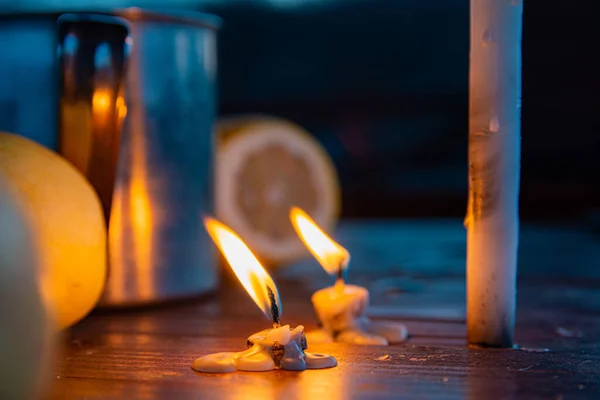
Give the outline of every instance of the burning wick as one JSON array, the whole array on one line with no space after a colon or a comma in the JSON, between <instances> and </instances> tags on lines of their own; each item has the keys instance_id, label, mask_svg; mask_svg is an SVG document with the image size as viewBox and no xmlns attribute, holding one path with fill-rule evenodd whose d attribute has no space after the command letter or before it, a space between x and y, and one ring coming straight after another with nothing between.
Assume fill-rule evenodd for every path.
<instances>
[{"instance_id":1,"label":"burning wick","mask_svg":"<svg viewBox=\"0 0 600 400\"><path fill-rule=\"evenodd\" d=\"M341 261L338 267L337 278L336 284L338 284L343 287L345 280L347 268L347 261L345 266L344 261Z\"/></svg>"},{"instance_id":2,"label":"burning wick","mask_svg":"<svg viewBox=\"0 0 600 400\"><path fill-rule=\"evenodd\" d=\"M266 317L272 321L273 328L264 330L250 336L247 340L247 350L240 352L227 352L208 355L196 359L191 367L198 372L220 373L238 371L268 371L276 369L297 370L330 368L337 365L336 359L327 355L304 352L307 348L307 342L303 326L291 329L289 325L281 326L280 321L282 310L280 297L275 283L250 250L233 230L213 218L206 218L204 222L209 234L250 296Z\"/></svg>"},{"instance_id":3,"label":"burning wick","mask_svg":"<svg viewBox=\"0 0 600 400\"><path fill-rule=\"evenodd\" d=\"M267 285L266 284L266 289L268 294L270 305L273 324L273 328L281 328L280 321L279 308L278 308L274 293L272 289Z\"/></svg>"},{"instance_id":4,"label":"burning wick","mask_svg":"<svg viewBox=\"0 0 600 400\"><path fill-rule=\"evenodd\" d=\"M322 328L316 331L308 332L307 336L311 342L330 342L334 341L346 343L372 345L385 345L404 341L407 337L407 330L404 325L392 322L378 321L370 321L366 315L369 302L369 292L365 288L345 283L350 258L350 254L346 249L334 241L324 232L317 225L305 211L293 206L290 212L290 219L296 231L303 242L322 267L331 275L336 277L335 285L315 292L312 297L312 302Z\"/></svg>"}]
</instances>

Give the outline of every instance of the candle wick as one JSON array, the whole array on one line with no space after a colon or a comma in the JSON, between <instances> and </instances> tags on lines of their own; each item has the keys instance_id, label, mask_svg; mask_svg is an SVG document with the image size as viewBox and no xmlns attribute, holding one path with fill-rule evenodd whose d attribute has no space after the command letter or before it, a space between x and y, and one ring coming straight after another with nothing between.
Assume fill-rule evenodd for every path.
<instances>
[{"instance_id":1,"label":"candle wick","mask_svg":"<svg viewBox=\"0 0 600 400\"><path fill-rule=\"evenodd\" d=\"M279 310L275 297L274 293L270 286L266 285L266 287L270 304L272 318L273 324L273 328L280 328L280 323Z\"/></svg>"},{"instance_id":2,"label":"candle wick","mask_svg":"<svg viewBox=\"0 0 600 400\"><path fill-rule=\"evenodd\" d=\"M338 269L337 280L343 282L344 280L344 273L343 268L340 264L340 267Z\"/></svg>"},{"instance_id":3,"label":"candle wick","mask_svg":"<svg viewBox=\"0 0 600 400\"><path fill-rule=\"evenodd\" d=\"M338 266L337 277L337 283L343 285L345 282L345 277L347 269L346 266L346 259L342 259L339 264Z\"/></svg>"}]
</instances>

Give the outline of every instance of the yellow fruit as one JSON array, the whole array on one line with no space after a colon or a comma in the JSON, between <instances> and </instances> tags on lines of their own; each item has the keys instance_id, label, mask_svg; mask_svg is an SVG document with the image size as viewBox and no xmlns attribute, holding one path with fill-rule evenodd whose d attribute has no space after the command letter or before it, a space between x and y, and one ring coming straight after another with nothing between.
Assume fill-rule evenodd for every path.
<instances>
[{"instance_id":1,"label":"yellow fruit","mask_svg":"<svg viewBox=\"0 0 600 400\"><path fill-rule=\"evenodd\" d=\"M290 207L295 205L308 212L325 231L330 231L337 221L340 205L340 189L335 167L323 147L307 132L300 127L283 119L266 116L245 116L222 119L217 123L217 151L215 169L215 212L218 218L235 230L263 262L271 266L293 261L308 254L305 247L297 236L289 220Z\"/></svg>"},{"instance_id":2,"label":"yellow fruit","mask_svg":"<svg viewBox=\"0 0 600 400\"><path fill-rule=\"evenodd\" d=\"M38 144L17 135L0 132L0 176L14 195L18 204L31 224L30 230L37 244L37 254L41 267L41 289L45 300L52 311L59 327L63 328L73 325L91 311L99 299L105 282L107 266L106 226L100 202L94 190L82 175L62 157Z\"/></svg>"},{"instance_id":3,"label":"yellow fruit","mask_svg":"<svg viewBox=\"0 0 600 400\"><path fill-rule=\"evenodd\" d=\"M5 182L0 178L0 355L0 399L31 399L38 398L48 380L50 358L54 349L51 319L48 314L41 295L38 279L39 260L36 256L36 245L30 230L31 225L17 205Z\"/></svg>"}]
</instances>

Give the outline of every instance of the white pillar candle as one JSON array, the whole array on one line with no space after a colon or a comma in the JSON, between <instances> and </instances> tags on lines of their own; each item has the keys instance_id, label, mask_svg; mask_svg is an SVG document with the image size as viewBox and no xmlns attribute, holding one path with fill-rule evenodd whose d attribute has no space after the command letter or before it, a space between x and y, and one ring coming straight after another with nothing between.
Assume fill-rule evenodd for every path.
<instances>
[{"instance_id":1,"label":"white pillar candle","mask_svg":"<svg viewBox=\"0 0 600 400\"><path fill-rule=\"evenodd\" d=\"M467 322L469 343L489 346L510 347L513 343L516 288L516 269L519 225L518 216L518 202L520 159L521 38L522 22L522 0L471 0L470 96L469 149L469 206L465 224L468 230L467 263Z\"/></svg>"}]
</instances>

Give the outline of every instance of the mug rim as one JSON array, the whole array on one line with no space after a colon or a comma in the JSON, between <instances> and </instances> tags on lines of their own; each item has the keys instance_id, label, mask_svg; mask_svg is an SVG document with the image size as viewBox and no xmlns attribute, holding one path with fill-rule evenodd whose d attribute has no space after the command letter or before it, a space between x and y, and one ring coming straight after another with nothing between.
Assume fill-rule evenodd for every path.
<instances>
[{"instance_id":1,"label":"mug rim","mask_svg":"<svg viewBox=\"0 0 600 400\"><path fill-rule=\"evenodd\" d=\"M92 9L81 9L77 8L60 10L46 11L36 11L32 10L22 11L12 11L0 12L0 19L15 18L30 18L51 17L57 19L67 14L71 20L87 20L94 16L120 17L132 22L144 22L175 23L195 26L217 31L222 26L222 20L215 15L207 13L192 10L176 9L162 9L131 7L126 8L120 8L104 9L100 8Z\"/></svg>"}]
</instances>

